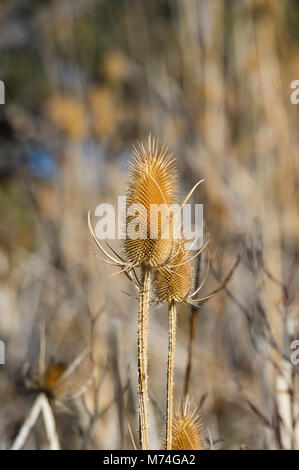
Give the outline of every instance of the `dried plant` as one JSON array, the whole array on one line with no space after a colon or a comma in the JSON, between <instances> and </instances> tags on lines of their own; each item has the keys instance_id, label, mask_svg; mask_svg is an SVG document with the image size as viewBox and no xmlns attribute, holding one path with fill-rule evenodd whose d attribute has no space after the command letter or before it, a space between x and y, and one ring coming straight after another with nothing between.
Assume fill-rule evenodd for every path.
<instances>
[{"instance_id":1,"label":"dried plant","mask_svg":"<svg viewBox=\"0 0 299 470\"><path fill-rule=\"evenodd\" d=\"M213 294L203 298L194 298L203 285L208 272L208 268L203 280L198 288L190 295L193 279L191 262L207 247L208 241L192 256L185 247L185 243L175 224L179 222L176 217L195 190L203 180L196 183L186 197L181 205L177 204L178 196L178 176L174 160L165 147L159 148L158 142L149 135L146 144L138 143L138 148L134 147L134 153L128 177L127 202L129 209L125 218L126 234L124 246L126 261L113 251L114 256L110 255L97 239L92 229L89 215L88 219L91 232L102 253L108 258L108 263L122 266L121 272L126 273L139 292L138 343L138 382L139 404L139 434L141 449L148 449L148 418L147 337L148 313L150 302L151 279L154 275L154 285L157 302L168 302L169 308L169 343L167 377L167 406L166 435L167 449L171 449L172 433L173 399L173 389L176 323L176 302L182 302L194 305L213 296ZM152 218L152 208L162 205L166 210L166 217ZM141 280L139 281L135 273L137 266L141 271ZM138 228L138 234L134 236L135 229ZM132 271L137 282L133 279Z\"/></svg>"},{"instance_id":2,"label":"dried plant","mask_svg":"<svg viewBox=\"0 0 299 470\"><path fill-rule=\"evenodd\" d=\"M168 302L169 322L169 340L168 355L167 378L167 402L166 425L166 447L168 450L172 449L173 429L172 418L173 420L173 393L174 371L176 332L176 303L181 302L194 304L199 301L209 298L212 294L204 298L192 300L193 298L203 285L208 272L207 270L203 280L198 288L191 294L190 293L193 283L193 272L191 262L193 258L190 253L190 251L186 249L184 240L182 239L179 244L179 248L175 257L170 265L161 268L156 271L154 279L154 286L157 297L160 302ZM206 244L204 244L199 253L205 248Z\"/></svg>"},{"instance_id":3,"label":"dried plant","mask_svg":"<svg viewBox=\"0 0 299 470\"><path fill-rule=\"evenodd\" d=\"M70 407L72 415L65 410L56 422L61 448L132 448L126 423L130 423L137 448L141 448L135 434L138 401L131 361L137 347L133 295L123 297L126 279L120 276L109 283L90 257L88 234L82 222L89 207L101 198L117 198L123 178L123 165L131 136L141 136L149 128L167 140L176 155L183 187L191 187L194 179L206 178L209 183L204 189L204 219L214 241L206 291L223 291L214 301L181 308L186 313L177 326L174 403L176 409L176 391L193 396L197 405L204 394L209 397L205 405L214 442L224 439L224 448L273 449L299 449L299 365L289 362L296 352L291 345L299 339L298 266L299 219L298 214L298 108L291 97L299 96L291 84L299 77L298 44L299 3L294 0L210 1L185 0L153 2L110 2L76 2L76 8L65 8L65 2L33 2L29 9L20 8L20 2L2 2L1 35L2 80L9 85L9 102L1 110L0 202L3 221L0 228L0 330L0 340L6 347L6 366L0 366L0 448L10 448L39 391L45 389L49 403L57 408ZM157 449L157 433L167 408L159 399L166 390L166 367L160 368L161 353L168 335L161 315L150 315L151 349L149 359L149 410L150 444ZM122 270L136 288L138 301L141 277L134 258L110 252L103 241L109 262L118 266L110 272ZM45 321L48 350L44 372L37 371L38 321ZM23 447L37 450L49 445L39 418ZM80 367L58 378L53 368L62 363L67 367L84 347L94 345ZM184 301L198 288L204 275L207 256L202 254L197 279ZM90 340L89 311L94 319L101 305L105 308ZM15 20L21 30L33 22L34 34L13 35ZM95 369L95 379L89 378L90 359ZM116 333L116 343L110 341L109 327ZM158 412L150 417L150 403ZM20 370L29 372L20 382ZM37 43L40 54L32 54ZM164 270L165 283L171 273ZM157 274L153 264L151 279ZM20 52L22 60L15 64Z\"/></svg>"},{"instance_id":4,"label":"dried plant","mask_svg":"<svg viewBox=\"0 0 299 470\"><path fill-rule=\"evenodd\" d=\"M132 280L139 291L138 344L138 381L139 403L139 432L141 449L148 449L148 396L147 363L147 335L148 313L150 298L151 274L153 269L171 262L177 249L177 243L174 239L173 230L169 230L172 218L172 205L177 203L177 191L178 187L177 174L174 160L165 147L159 148L158 142L149 135L147 144L139 143L138 148L134 148L134 156L131 164L128 178L127 201L128 207L137 211L133 214L129 212L126 216L126 238L124 244L124 251L129 262L124 261L120 256L112 257L97 240L92 230L89 217L89 225L95 240L101 250L114 264L122 266L122 271L130 276L131 271L138 267L141 271L141 281L136 283ZM167 208L166 220L158 219L155 225L151 216L151 210L154 205L158 206L162 204ZM144 232L135 238L130 232L130 225L138 212L139 229Z\"/></svg>"},{"instance_id":5,"label":"dried plant","mask_svg":"<svg viewBox=\"0 0 299 470\"><path fill-rule=\"evenodd\" d=\"M183 241L181 239L177 253L172 262L169 266L158 269L155 273L154 280L154 286L156 294L160 302L184 302L190 292L192 285L192 269L190 260L191 258L190 252L186 249Z\"/></svg>"},{"instance_id":6,"label":"dried plant","mask_svg":"<svg viewBox=\"0 0 299 470\"><path fill-rule=\"evenodd\" d=\"M177 194L177 175L173 159L168 155L165 147L160 150L154 140L149 135L147 146L139 143L139 151L134 147L134 158L131 165L128 183L127 200L130 207L135 204L142 205L145 211L141 216L140 222L146 229L146 237L135 239L127 236L124 246L127 256L133 265L141 267L141 279L139 305L138 332L138 370L140 442L142 449L149 449L148 438L147 410L148 396L147 371L147 330L151 275L152 268L158 266L165 265L171 257L174 249L174 242L171 232L168 237L162 238L165 228L159 219L157 227L151 227L151 209L154 204L164 204L169 207L176 202ZM131 220L130 214L126 221L127 234ZM157 238L153 239L151 229L156 229Z\"/></svg>"},{"instance_id":7,"label":"dried plant","mask_svg":"<svg viewBox=\"0 0 299 470\"><path fill-rule=\"evenodd\" d=\"M182 302L189 294L192 284L192 273L189 252L185 250L183 241L181 241L177 256L173 259L174 265L157 270L154 281L155 292L160 302L168 302L169 310L169 334L168 355L167 378L167 402L166 425L166 447L168 450L172 448L172 435L173 427L172 423L173 411L173 391L174 369L176 330L176 302Z\"/></svg>"},{"instance_id":8,"label":"dried plant","mask_svg":"<svg viewBox=\"0 0 299 470\"><path fill-rule=\"evenodd\" d=\"M127 215L126 221L127 235L124 246L125 252L130 262L135 266L140 266L148 269L153 268L167 264L170 260L175 248L175 243L171 226L172 215L171 206L178 203L178 179L175 161L164 146L160 150L157 142L149 136L148 140L146 145L139 143L138 148L134 148L134 157L131 163L128 180L127 201L127 206L137 210L144 208L138 215L138 221L145 233L143 238L135 238L127 234L130 228L130 224L136 215ZM151 217L151 211L154 206L158 207L163 203L165 208L169 210L165 219ZM169 229L168 233L165 232Z\"/></svg>"},{"instance_id":9,"label":"dried plant","mask_svg":"<svg viewBox=\"0 0 299 470\"><path fill-rule=\"evenodd\" d=\"M204 429L201 417L197 409L192 407L188 398L186 398L182 407L182 411L178 408L173 418L172 429L172 436L173 436L170 450L203 450L206 448L205 443L205 436ZM164 449L166 443L164 443Z\"/></svg>"}]
</instances>

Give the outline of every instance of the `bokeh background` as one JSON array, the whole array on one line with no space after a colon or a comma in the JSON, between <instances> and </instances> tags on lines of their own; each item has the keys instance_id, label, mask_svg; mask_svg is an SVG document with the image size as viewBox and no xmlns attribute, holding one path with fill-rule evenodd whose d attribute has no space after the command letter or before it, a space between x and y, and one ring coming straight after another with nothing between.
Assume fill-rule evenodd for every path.
<instances>
[{"instance_id":1,"label":"bokeh background","mask_svg":"<svg viewBox=\"0 0 299 470\"><path fill-rule=\"evenodd\" d=\"M201 295L222 286L221 292L195 312L183 305L179 311L175 387L176 402L180 404L186 388L195 406L200 407L210 449L256 449L299 448L299 399L298 366L290 362L292 340L299 339L298 315L299 167L299 107L290 102L290 83L299 78L299 3L295 0L8 0L0 4L0 78L6 85L6 104L0 106L0 336L6 347L6 364L0 366L0 448L10 448L39 391L46 389L53 408L60 444L63 449L131 449L137 439L137 376L136 359L137 303L133 288L124 275L110 276L116 269L95 259L96 250L87 227L87 212L101 202L116 203L118 195L125 192L125 174L133 143L151 133L167 144L176 157L180 169L182 198L198 179L206 178L192 201L204 203L205 237L210 237L211 267ZM152 309L150 317L150 447L159 449L165 411L167 339L167 313L164 307ZM24 446L30 450L49 447L43 421L39 418ZM192 366L189 381L186 385L186 371L192 333ZM208 257L204 252L195 267L202 277ZM222 283L234 265L235 270L226 285Z\"/></svg>"}]
</instances>

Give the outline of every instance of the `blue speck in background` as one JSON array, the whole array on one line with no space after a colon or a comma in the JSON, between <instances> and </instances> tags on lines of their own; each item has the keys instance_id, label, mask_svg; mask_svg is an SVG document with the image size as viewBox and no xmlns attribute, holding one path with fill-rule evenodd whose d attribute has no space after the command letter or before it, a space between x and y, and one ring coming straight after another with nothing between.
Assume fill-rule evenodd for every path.
<instances>
[{"instance_id":1,"label":"blue speck in background","mask_svg":"<svg viewBox=\"0 0 299 470\"><path fill-rule=\"evenodd\" d=\"M46 179L52 179L56 171L56 164L53 158L49 152L45 149L41 147L31 147L28 151L28 162L29 168L33 175L39 178Z\"/></svg>"}]
</instances>

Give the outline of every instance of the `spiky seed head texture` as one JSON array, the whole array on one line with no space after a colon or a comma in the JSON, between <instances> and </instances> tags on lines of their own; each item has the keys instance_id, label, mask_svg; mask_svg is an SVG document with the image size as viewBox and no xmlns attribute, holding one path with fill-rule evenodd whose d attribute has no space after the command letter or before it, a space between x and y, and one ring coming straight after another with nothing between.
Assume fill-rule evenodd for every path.
<instances>
[{"instance_id":1,"label":"spiky seed head texture","mask_svg":"<svg viewBox=\"0 0 299 470\"><path fill-rule=\"evenodd\" d=\"M188 399L184 402L183 411L178 410L173 419L173 433L171 450L205 450L205 435L202 420L197 409L192 407Z\"/></svg>"},{"instance_id":2,"label":"spiky seed head texture","mask_svg":"<svg viewBox=\"0 0 299 470\"><path fill-rule=\"evenodd\" d=\"M169 265L156 270L153 283L156 295L159 301L171 303L172 301L179 302L183 302L187 297L192 287L193 281L193 273L191 264L189 251L185 249L184 240L180 240L178 249L176 254Z\"/></svg>"},{"instance_id":3,"label":"spiky seed head texture","mask_svg":"<svg viewBox=\"0 0 299 470\"><path fill-rule=\"evenodd\" d=\"M171 220L171 210L169 213L169 219L165 223L165 218L161 217L157 217L155 226L153 226L153 219L150 214L152 205L160 206L163 203L167 208L167 212L170 206L178 203L178 177L175 162L171 155L169 155L165 147L160 148L157 142L150 136L145 144L139 143L138 148L134 148L134 155L131 163L128 177L127 202L127 208L134 204L142 205L145 211L137 214L139 223L138 228L140 231L140 223L144 229L146 235L142 238L133 238L128 232L124 244L124 250L130 262L136 266L140 266L157 267L166 264L175 249L175 242L173 236L173 231L170 229L168 234L169 225L172 226ZM135 214L126 216L126 222L127 232L131 222L135 220ZM157 235L154 239L152 236L153 230Z\"/></svg>"}]
</instances>

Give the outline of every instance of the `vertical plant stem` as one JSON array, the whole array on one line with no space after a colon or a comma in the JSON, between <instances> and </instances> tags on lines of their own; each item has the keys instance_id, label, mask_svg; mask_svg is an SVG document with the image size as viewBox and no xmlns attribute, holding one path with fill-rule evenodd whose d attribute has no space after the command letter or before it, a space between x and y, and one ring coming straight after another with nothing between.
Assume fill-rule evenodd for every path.
<instances>
[{"instance_id":1,"label":"vertical plant stem","mask_svg":"<svg viewBox=\"0 0 299 470\"><path fill-rule=\"evenodd\" d=\"M148 388L147 365L147 332L150 284L151 280L150 275L150 270L144 267L142 274L142 276L139 309L138 330L138 382L139 404L139 430L140 446L143 451L149 449L148 436Z\"/></svg>"},{"instance_id":2,"label":"vertical plant stem","mask_svg":"<svg viewBox=\"0 0 299 470\"><path fill-rule=\"evenodd\" d=\"M188 349L188 354L186 370L185 374L184 395L185 399L189 393L189 389L191 377L192 362L193 354L193 345L195 336L197 320L198 316L198 308L193 306L192 306L190 322L189 338Z\"/></svg>"},{"instance_id":3,"label":"vertical plant stem","mask_svg":"<svg viewBox=\"0 0 299 470\"><path fill-rule=\"evenodd\" d=\"M173 300L169 305L169 340L168 357L167 380L167 405L166 428L166 449L171 451L172 445L172 433L173 425L172 427L173 415L173 395L174 373L175 352L176 332L176 306Z\"/></svg>"},{"instance_id":4,"label":"vertical plant stem","mask_svg":"<svg viewBox=\"0 0 299 470\"><path fill-rule=\"evenodd\" d=\"M184 392L184 398L186 398L189 392L189 389L191 377L192 362L193 354L193 346L196 330L197 321L198 315L198 307L192 306L190 322L188 350L187 362L185 375ZM199 287L200 282L200 278L201 264L202 255L201 254L197 260L196 278L195 283L195 290Z\"/></svg>"}]
</instances>

